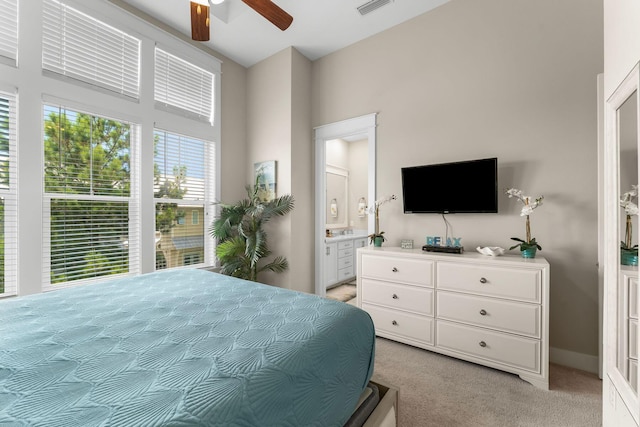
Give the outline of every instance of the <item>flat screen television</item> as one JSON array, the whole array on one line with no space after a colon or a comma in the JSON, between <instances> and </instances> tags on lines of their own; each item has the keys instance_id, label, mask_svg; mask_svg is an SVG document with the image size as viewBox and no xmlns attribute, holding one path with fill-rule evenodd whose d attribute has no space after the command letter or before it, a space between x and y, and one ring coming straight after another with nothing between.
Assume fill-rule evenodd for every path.
<instances>
[{"instance_id":1,"label":"flat screen television","mask_svg":"<svg viewBox=\"0 0 640 427\"><path fill-rule=\"evenodd\" d=\"M401 168L402 178L403 204L404 213L498 213L498 193L497 158L481 159Z\"/></svg>"}]
</instances>

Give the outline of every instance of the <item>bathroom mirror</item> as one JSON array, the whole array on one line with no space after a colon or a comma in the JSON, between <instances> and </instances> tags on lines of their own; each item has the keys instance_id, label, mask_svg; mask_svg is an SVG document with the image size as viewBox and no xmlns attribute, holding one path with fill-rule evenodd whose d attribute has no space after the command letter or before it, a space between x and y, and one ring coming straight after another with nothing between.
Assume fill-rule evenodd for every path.
<instances>
[{"instance_id":1,"label":"bathroom mirror","mask_svg":"<svg viewBox=\"0 0 640 427\"><path fill-rule=\"evenodd\" d=\"M348 226L348 202L349 174L347 170L333 166L327 165L326 170L326 229L345 228Z\"/></svg>"}]
</instances>

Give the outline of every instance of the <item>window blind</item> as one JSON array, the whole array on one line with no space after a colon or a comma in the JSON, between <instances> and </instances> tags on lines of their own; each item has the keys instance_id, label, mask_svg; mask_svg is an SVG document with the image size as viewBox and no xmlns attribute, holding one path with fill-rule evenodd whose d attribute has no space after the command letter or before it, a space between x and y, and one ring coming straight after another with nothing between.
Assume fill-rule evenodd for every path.
<instances>
[{"instance_id":1,"label":"window blind","mask_svg":"<svg viewBox=\"0 0 640 427\"><path fill-rule=\"evenodd\" d=\"M216 148L212 142L202 140L161 130L155 130L154 135L155 146L154 167L155 180L154 197L156 205L156 269L178 267L212 260L210 240L206 237L205 228L207 210L214 198L213 166Z\"/></svg>"},{"instance_id":2,"label":"window blind","mask_svg":"<svg viewBox=\"0 0 640 427\"><path fill-rule=\"evenodd\" d=\"M207 71L178 57L156 48L155 53L155 100L157 105L176 108L190 116L213 124L213 100L214 74Z\"/></svg>"},{"instance_id":3,"label":"window blind","mask_svg":"<svg viewBox=\"0 0 640 427\"><path fill-rule=\"evenodd\" d=\"M138 127L130 123L72 110L60 106L44 105L44 183L43 220L44 240L43 249L45 289L51 289L74 282L118 274L139 273L139 205L138 188L139 160L137 155Z\"/></svg>"},{"instance_id":4,"label":"window blind","mask_svg":"<svg viewBox=\"0 0 640 427\"><path fill-rule=\"evenodd\" d=\"M13 63L15 64L17 57L18 27L18 15L17 11L18 4L18 0L0 0L0 56L7 58Z\"/></svg>"},{"instance_id":5,"label":"window blind","mask_svg":"<svg viewBox=\"0 0 640 427\"><path fill-rule=\"evenodd\" d=\"M17 212L17 123L17 96L11 93L0 92L0 295L15 295L17 291L17 227L18 223Z\"/></svg>"},{"instance_id":6,"label":"window blind","mask_svg":"<svg viewBox=\"0 0 640 427\"><path fill-rule=\"evenodd\" d=\"M139 99L139 80L140 40L56 0L45 0L43 11L43 42L42 63L43 69L136 99Z\"/></svg>"}]
</instances>

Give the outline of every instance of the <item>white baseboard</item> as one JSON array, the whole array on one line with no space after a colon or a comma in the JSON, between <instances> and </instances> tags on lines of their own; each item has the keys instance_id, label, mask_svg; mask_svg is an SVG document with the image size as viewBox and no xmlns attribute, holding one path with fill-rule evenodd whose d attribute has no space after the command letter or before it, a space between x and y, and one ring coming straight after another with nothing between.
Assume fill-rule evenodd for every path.
<instances>
[{"instance_id":1,"label":"white baseboard","mask_svg":"<svg viewBox=\"0 0 640 427\"><path fill-rule=\"evenodd\" d=\"M550 347L549 354L550 362L569 367L597 374L599 373L599 363L598 356L575 352L563 349Z\"/></svg>"}]
</instances>

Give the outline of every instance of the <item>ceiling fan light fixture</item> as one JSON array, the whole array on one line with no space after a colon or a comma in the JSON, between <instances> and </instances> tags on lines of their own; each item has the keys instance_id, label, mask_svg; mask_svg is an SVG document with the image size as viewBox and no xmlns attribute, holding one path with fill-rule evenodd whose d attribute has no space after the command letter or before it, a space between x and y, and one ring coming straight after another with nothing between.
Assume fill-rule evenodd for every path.
<instances>
[{"instance_id":1,"label":"ceiling fan light fixture","mask_svg":"<svg viewBox=\"0 0 640 427\"><path fill-rule=\"evenodd\" d=\"M192 39L196 41L208 41L210 38L210 31L209 6L196 1L191 1L191 21Z\"/></svg>"}]
</instances>

